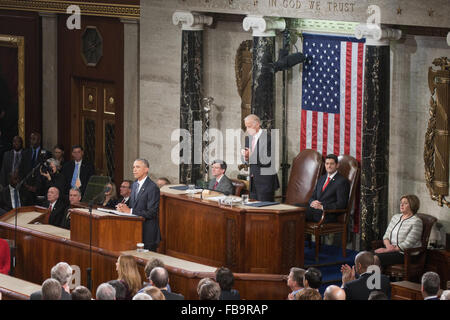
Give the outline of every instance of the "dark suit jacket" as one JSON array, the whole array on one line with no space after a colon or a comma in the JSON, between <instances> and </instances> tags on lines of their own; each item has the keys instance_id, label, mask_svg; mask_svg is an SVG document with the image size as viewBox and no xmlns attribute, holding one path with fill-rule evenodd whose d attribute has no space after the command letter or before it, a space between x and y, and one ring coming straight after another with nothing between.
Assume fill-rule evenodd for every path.
<instances>
[{"instance_id":1,"label":"dark suit jacket","mask_svg":"<svg viewBox=\"0 0 450 320\"><path fill-rule=\"evenodd\" d=\"M2 166L0 172L0 185L5 186L9 185L9 174L11 173L14 159L14 150L10 150L6 152L5 152L3 157ZM21 160L23 157L23 150L21 150ZM20 161L17 167L20 171Z\"/></svg>"},{"instance_id":2,"label":"dark suit jacket","mask_svg":"<svg viewBox=\"0 0 450 320\"><path fill-rule=\"evenodd\" d=\"M219 300L241 300L240 295L238 291L234 289L229 290L231 291L222 290L220 295Z\"/></svg>"},{"instance_id":3,"label":"dark suit jacket","mask_svg":"<svg viewBox=\"0 0 450 320\"><path fill-rule=\"evenodd\" d=\"M22 176L22 178L24 177L33 169L32 156L33 154L31 146L30 148L25 149L22 153L22 160L20 166L20 172ZM42 160L47 159L51 157L51 153L41 147L38 154L38 158L35 164L36 165ZM40 175L39 171L38 170L35 172L35 176ZM45 155L41 155L41 152L44 152L45 150Z\"/></svg>"},{"instance_id":4,"label":"dark suit jacket","mask_svg":"<svg viewBox=\"0 0 450 320\"><path fill-rule=\"evenodd\" d=\"M254 152L250 154L249 160L250 172L250 190L251 196L256 197L257 200L272 201L274 193L280 186L277 174L277 168L274 167L275 163L272 158L272 152L277 153L275 146L273 146L273 151L272 148L271 137L264 128L263 131L256 144ZM251 148L253 136L248 136L245 140L245 147L252 149ZM267 198L268 194L272 199Z\"/></svg>"},{"instance_id":5,"label":"dark suit jacket","mask_svg":"<svg viewBox=\"0 0 450 320\"><path fill-rule=\"evenodd\" d=\"M327 173L319 178L314 190L313 194L309 200L309 204L314 201L317 200L321 202L325 210L341 209L345 209L347 206L350 189L350 184L348 180L337 172L335 176L331 179L326 188L322 193L322 188L324 184L327 179ZM308 218L308 213L311 213L320 216L322 215L322 210L311 208L308 204L307 213ZM335 221L334 217L328 216L327 215L325 222Z\"/></svg>"},{"instance_id":6,"label":"dark suit jacket","mask_svg":"<svg viewBox=\"0 0 450 320\"><path fill-rule=\"evenodd\" d=\"M137 195L138 184L137 179L133 184L130 199L130 208L132 208L132 214L146 218L143 224L143 242L145 248L155 250L161 240L161 235L159 225L159 209L160 191L157 185L147 176L145 181Z\"/></svg>"},{"instance_id":7,"label":"dark suit jacket","mask_svg":"<svg viewBox=\"0 0 450 320\"><path fill-rule=\"evenodd\" d=\"M10 191L9 186L4 187L2 191L0 193L0 208L4 209L7 212L13 209L12 204ZM31 205L31 199L26 196L29 195L25 192L21 192L25 189L22 187L19 191L19 199L20 197L21 206L26 206Z\"/></svg>"},{"instance_id":8,"label":"dark suit jacket","mask_svg":"<svg viewBox=\"0 0 450 320\"><path fill-rule=\"evenodd\" d=\"M169 292L166 290L161 290L167 301L168 300L184 300L184 296L182 294L172 293L174 292Z\"/></svg>"},{"instance_id":9,"label":"dark suit jacket","mask_svg":"<svg viewBox=\"0 0 450 320\"><path fill-rule=\"evenodd\" d=\"M79 177L80 177L81 185L80 189L82 196L83 196L90 178L95 172L94 166L90 163L84 160L82 160ZM62 169L62 174L64 175L66 183L66 188L65 193L68 194L71 187L71 182L75 167L75 160L70 161L65 163Z\"/></svg>"},{"instance_id":10,"label":"dark suit jacket","mask_svg":"<svg viewBox=\"0 0 450 320\"><path fill-rule=\"evenodd\" d=\"M125 203L129 208L130 206L130 201L131 197L129 197L127 201ZM121 203L124 198L122 197L120 197L117 201L116 205L117 204Z\"/></svg>"},{"instance_id":11,"label":"dark suit jacket","mask_svg":"<svg viewBox=\"0 0 450 320\"><path fill-rule=\"evenodd\" d=\"M344 285L344 289L346 294L346 300L367 300L371 292L378 289L369 289L367 285L367 279L371 276L369 273L365 273L358 278L352 281L348 282ZM390 282L389 278L385 275L381 274L380 285L381 283L381 289L388 297L390 300L391 293Z\"/></svg>"},{"instance_id":12,"label":"dark suit jacket","mask_svg":"<svg viewBox=\"0 0 450 320\"><path fill-rule=\"evenodd\" d=\"M59 227L65 227L65 221L66 213L68 205L63 199L59 198L56 202L49 217L49 224ZM50 205L47 201L47 207Z\"/></svg>"},{"instance_id":13,"label":"dark suit jacket","mask_svg":"<svg viewBox=\"0 0 450 320\"><path fill-rule=\"evenodd\" d=\"M33 292L30 296L30 300L42 300L42 292L40 289L39 291ZM61 300L72 300L71 294L67 293L64 289L63 287L62 289L62 293L60 301Z\"/></svg>"},{"instance_id":14,"label":"dark suit jacket","mask_svg":"<svg viewBox=\"0 0 450 320\"><path fill-rule=\"evenodd\" d=\"M213 188L216 182L216 179L214 178L209 181L208 189L224 193L230 195L234 195L234 187L230 179L225 175L223 175L218 184L216 188L214 190Z\"/></svg>"}]
</instances>

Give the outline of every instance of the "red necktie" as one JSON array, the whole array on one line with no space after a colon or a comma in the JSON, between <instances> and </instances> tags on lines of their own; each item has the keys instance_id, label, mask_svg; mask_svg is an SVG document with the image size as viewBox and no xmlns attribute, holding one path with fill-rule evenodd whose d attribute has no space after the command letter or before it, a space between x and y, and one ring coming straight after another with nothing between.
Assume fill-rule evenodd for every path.
<instances>
[{"instance_id":1,"label":"red necktie","mask_svg":"<svg viewBox=\"0 0 450 320\"><path fill-rule=\"evenodd\" d=\"M125 199L124 197L121 203L125 203Z\"/></svg>"},{"instance_id":2,"label":"red necktie","mask_svg":"<svg viewBox=\"0 0 450 320\"><path fill-rule=\"evenodd\" d=\"M218 184L218 183L217 179L213 187L213 190L215 190Z\"/></svg>"},{"instance_id":3,"label":"red necktie","mask_svg":"<svg viewBox=\"0 0 450 320\"><path fill-rule=\"evenodd\" d=\"M330 180L330 176L328 176L327 180L323 186L322 191L323 192L326 188Z\"/></svg>"},{"instance_id":4,"label":"red necktie","mask_svg":"<svg viewBox=\"0 0 450 320\"><path fill-rule=\"evenodd\" d=\"M50 204L48 209L51 211L52 211L52 204Z\"/></svg>"}]
</instances>

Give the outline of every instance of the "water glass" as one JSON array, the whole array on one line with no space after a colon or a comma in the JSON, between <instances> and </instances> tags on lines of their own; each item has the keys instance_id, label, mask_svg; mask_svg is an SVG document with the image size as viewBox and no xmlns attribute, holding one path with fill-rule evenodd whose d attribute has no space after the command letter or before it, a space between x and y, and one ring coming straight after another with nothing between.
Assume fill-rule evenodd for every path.
<instances>
[{"instance_id":1,"label":"water glass","mask_svg":"<svg viewBox=\"0 0 450 320\"><path fill-rule=\"evenodd\" d=\"M249 195L247 194L243 194L242 196L241 194L242 204L247 204L249 199Z\"/></svg>"}]
</instances>

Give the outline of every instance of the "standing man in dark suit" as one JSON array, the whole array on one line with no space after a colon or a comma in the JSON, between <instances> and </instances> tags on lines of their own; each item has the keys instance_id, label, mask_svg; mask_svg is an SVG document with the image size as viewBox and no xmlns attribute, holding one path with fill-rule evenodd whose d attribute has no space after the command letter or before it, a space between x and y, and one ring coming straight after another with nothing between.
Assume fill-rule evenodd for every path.
<instances>
[{"instance_id":1,"label":"standing man in dark suit","mask_svg":"<svg viewBox=\"0 0 450 320\"><path fill-rule=\"evenodd\" d=\"M73 160L65 163L62 172L65 178L66 183L66 187L65 194L68 194L69 190L76 187L81 190L81 195L83 196L90 178L95 172L94 166L90 163L84 160L83 161L84 150L82 146L78 145L74 145L72 148L72 156Z\"/></svg>"},{"instance_id":2,"label":"standing man in dark suit","mask_svg":"<svg viewBox=\"0 0 450 320\"><path fill-rule=\"evenodd\" d=\"M25 192L23 187L18 190L17 191L16 187L19 181L17 170L8 175L10 181L9 185L3 188L0 193L0 216L5 213L17 207L26 206L31 205L31 200L25 196L28 194Z\"/></svg>"},{"instance_id":3,"label":"standing man in dark suit","mask_svg":"<svg viewBox=\"0 0 450 320\"><path fill-rule=\"evenodd\" d=\"M350 182L337 171L338 165L338 158L335 154L326 155L325 164L325 168L327 173L319 178L313 193L309 201L309 206L306 212L306 221L311 221L318 222L320 221L324 210L341 209L345 209L347 206L350 188ZM337 216L329 214L325 218L325 223L337 221Z\"/></svg>"},{"instance_id":4,"label":"standing man in dark suit","mask_svg":"<svg viewBox=\"0 0 450 320\"><path fill-rule=\"evenodd\" d=\"M48 219L49 224L59 227L64 227L65 222L66 210L68 205L59 194L59 189L55 187L50 187L48 190L47 195L48 207L50 211L49 221Z\"/></svg>"},{"instance_id":5,"label":"standing man in dark suit","mask_svg":"<svg viewBox=\"0 0 450 320\"><path fill-rule=\"evenodd\" d=\"M14 171L19 169L22 158L23 150L23 139L19 136L15 136L13 139L13 149L4 153L2 165L0 173L0 185L5 186L9 185L9 177L10 173L14 172Z\"/></svg>"},{"instance_id":6,"label":"standing man in dark suit","mask_svg":"<svg viewBox=\"0 0 450 320\"><path fill-rule=\"evenodd\" d=\"M261 128L261 122L258 116L251 114L244 119L246 130L249 136L245 138L245 150L242 150L242 154L244 162L249 164L250 168L249 172L250 176L250 198L262 201L273 201L275 191L280 187L274 160L273 162L277 150L276 146L272 146L270 134L266 130Z\"/></svg>"},{"instance_id":7,"label":"standing man in dark suit","mask_svg":"<svg viewBox=\"0 0 450 320\"><path fill-rule=\"evenodd\" d=\"M215 177L209 181L208 188L210 190L218 191L227 195L234 194L234 187L231 181L225 174L227 168L227 164L222 160L215 160L211 165L212 171L212 175Z\"/></svg>"},{"instance_id":8,"label":"standing man in dark suit","mask_svg":"<svg viewBox=\"0 0 450 320\"><path fill-rule=\"evenodd\" d=\"M120 202L117 206L117 210L121 212L129 213L146 218L143 224L143 238L144 248L145 248L155 252L161 240L161 235L159 225L159 209L160 191L157 185L148 177L149 167L149 162L145 159L138 159L134 161L133 168L133 175L137 180L133 183L130 198L130 207Z\"/></svg>"}]
</instances>

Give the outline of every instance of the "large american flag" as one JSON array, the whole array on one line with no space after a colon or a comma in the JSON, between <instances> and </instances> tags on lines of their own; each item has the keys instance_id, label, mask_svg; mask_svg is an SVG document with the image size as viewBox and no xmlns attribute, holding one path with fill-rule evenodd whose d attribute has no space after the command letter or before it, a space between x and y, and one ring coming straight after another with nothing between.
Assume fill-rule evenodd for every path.
<instances>
[{"instance_id":1,"label":"large american flag","mask_svg":"<svg viewBox=\"0 0 450 320\"><path fill-rule=\"evenodd\" d=\"M361 161L362 109L363 101L364 51L364 40L358 40L354 38L304 34L303 43L303 52L306 57L303 67L300 150L307 149L314 149L324 155L332 153L338 155L348 154ZM359 215L355 209L354 231L358 233L359 225Z\"/></svg>"}]
</instances>

